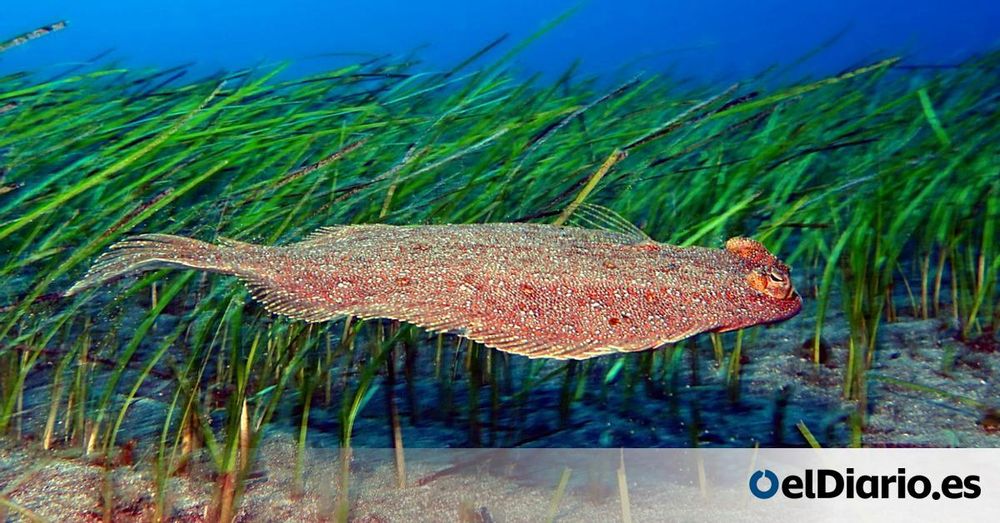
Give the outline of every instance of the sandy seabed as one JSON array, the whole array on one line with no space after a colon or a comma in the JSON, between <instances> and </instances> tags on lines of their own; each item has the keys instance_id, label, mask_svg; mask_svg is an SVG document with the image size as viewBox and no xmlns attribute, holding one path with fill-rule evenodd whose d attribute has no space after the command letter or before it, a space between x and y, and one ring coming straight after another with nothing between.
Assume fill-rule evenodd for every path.
<instances>
[{"instance_id":1,"label":"sandy seabed","mask_svg":"<svg viewBox=\"0 0 1000 523\"><path fill-rule=\"evenodd\" d=\"M391 449L360 449L352 459L350 482L350 522L546 522L552 513L555 521L604 522L624 520L619 480L620 453L613 449L417 449L406 452L406 486L400 487ZM8 445L0 453L0 487L9 501L47 521L100 521L109 509L113 521L151 521L154 513L154 482L148 473L134 467L106 468L77 459L61 459L42 451ZM304 487L297 496L293 471L296 450L290 438L270 436L260 448L257 463L240 501L236 521L335 521L340 482L340 464L338 451L306 449ZM712 485L710 475L699 480L699 467L693 455L685 454L684 463L665 476L648 456L634 455L626 459L625 480L628 490L628 512L633 521L754 521L767 517L767 506L753 506L746 487ZM210 472L196 467L171 479L167 486L168 511L173 521L207 521L216 488ZM745 479L747 464L740 463L725 472ZM560 480L567 466L572 464L562 496L558 495ZM31 520L15 508L6 515L13 520Z\"/></svg>"},{"instance_id":2,"label":"sandy seabed","mask_svg":"<svg viewBox=\"0 0 1000 523\"><path fill-rule=\"evenodd\" d=\"M565 492L554 510L554 521L623 521L623 511L618 479L617 449L406 449L406 487L400 487L391 449L359 449L352 460L349 492L351 522L429 521L496 522L548 521L562 473L569 466L572 470ZM954 399L960 397L985 405L996 405L999 365L994 338L979 345L957 341L954 330L939 320L909 321L883 325L872 375L891 379L869 379L867 423L863 441L866 446L941 447L999 447L1000 437L984 410ZM156 510L155 486L148 455L137 455L136 465L107 468L78 456L80 452L69 449L46 452L35 442L0 440L0 495L2 520L101 521L108 513L113 521L151 521ZM335 521L340 484L340 454L336 449L305 448L302 489L294 488L295 443L290 433L273 430L263 438L236 512L236 521ZM749 463L732 463L732 469L741 482L716 482L714 474L699 474L695 465L680 467L683 473L660 479L648 462L626 459L629 511L633 521L749 521L773 519L774 513L750 500L745 484ZM799 347L809 321L800 317L763 332L754 346L770 346L772 350L754 352L743 374L743 395L767 394L790 384L797 396L827 398L842 385L847 329L835 316L824 333L830 346L827 361L819 367L807 360ZM201 461L168 480L165 493L167 512L174 521L207 521L216 492L216 481L209 462ZM941 393L900 386L899 382L918 384ZM529 450L546 451L531 459Z\"/></svg>"}]
</instances>

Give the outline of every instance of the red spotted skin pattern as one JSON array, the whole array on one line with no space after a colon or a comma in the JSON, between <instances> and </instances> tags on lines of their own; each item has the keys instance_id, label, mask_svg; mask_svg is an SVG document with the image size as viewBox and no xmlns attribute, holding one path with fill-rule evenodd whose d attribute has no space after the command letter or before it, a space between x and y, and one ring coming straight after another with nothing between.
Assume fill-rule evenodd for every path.
<instances>
[{"instance_id":1,"label":"red spotted skin pattern","mask_svg":"<svg viewBox=\"0 0 1000 523\"><path fill-rule=\"evenodd\" d=\"M253 295L274 312L309 321L326 321L343 315L400 319L436 331L451 331L496 348L533 357L581 359L616 352L644 350L706 331L724 331L787 319L800 311L802 299L792 289L787 267L755 241L739 238L728 241L727 249L683 248L646 241L638 242L624 234L571 227L502 223L494 224L421 226L360 225L323 229L304 241L279 248L237 243L221 247L212 268L228 266L232 270L218 270L245 278ZM780 291L767 287L770 273L770 285L784 277Z\"/></svg>"}]
</instances>

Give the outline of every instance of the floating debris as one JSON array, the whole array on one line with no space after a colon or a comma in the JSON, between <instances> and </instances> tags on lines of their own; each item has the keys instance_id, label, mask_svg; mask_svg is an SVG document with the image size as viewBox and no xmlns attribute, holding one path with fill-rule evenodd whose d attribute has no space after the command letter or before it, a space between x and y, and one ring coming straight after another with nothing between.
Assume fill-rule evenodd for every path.
<instances>
[{"instance_id":1,"label":"floating debris","mask_svg":"<svg viewBox=\"0 0 1000 523\"><path fill-rule=\"evenodd\" d=\"M66 21L60 21L53 24L44 26L27 33L18 36L0 44L0 53L12 48L22 45L32 40L45 36L49 34L66 28L68 24Z\"/></svg>"}]
</instances>

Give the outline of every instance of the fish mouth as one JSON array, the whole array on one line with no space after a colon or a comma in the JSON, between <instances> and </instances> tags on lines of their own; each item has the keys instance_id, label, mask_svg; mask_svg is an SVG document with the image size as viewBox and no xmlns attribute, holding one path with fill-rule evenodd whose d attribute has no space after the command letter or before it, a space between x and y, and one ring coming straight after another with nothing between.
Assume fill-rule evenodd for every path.
<instances>
[{"instance_id":1,"label":"fish mouth","mask_svg":"<svg viewBox=\"0 0 1000 523\"><path fill-rule=\"evenodd\" d=\"M793 289L789 294L786 300L790 301L794 304L792 308L788 311L787 315L784 316L780 319L782 320L790 318L796 315L801 311L803 303L802 297Z\"/></svg>"}]
</instances>

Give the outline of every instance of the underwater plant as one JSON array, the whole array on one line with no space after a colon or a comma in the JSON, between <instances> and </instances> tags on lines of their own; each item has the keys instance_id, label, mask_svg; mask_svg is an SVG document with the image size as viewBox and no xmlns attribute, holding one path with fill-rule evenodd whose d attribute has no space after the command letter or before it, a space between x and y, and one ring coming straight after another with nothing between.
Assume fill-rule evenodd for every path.
<instances>
[{"instance_id":1,"label":"underwater plant","mask_svg":"<svg viewBox=\"0 0 1000 523\"><path fill-rule=\"evenodd\" d=\"M280 79L281 68L228 72L190 81L186 69L134 70L99 63L63 68L53 75L13 74L0 78L0 431L16 443L36 437L39 446L107 464L154 463L157 514L171 514L171 480L183 476L209 478L216 487L213 515L225 520L237 511L262 440L284 428L300 451L329 434L344 450L340 516L348 515L349 450L354 446L453 445L865 445L877 387L886 384L990 416L992 399L888 376L875 365L892 357L883 331L891 323L928 319L957 341L991 355L1000 321L998 149L996 51L944 69L906 68L892 58L821 80L796 78L777 68L731 88L696 87L668 77L640 77L612 86L569 70L560 78L525 77L509 70L510 55L478 68L493 44L447 72L426 72L410 57L379 56L308 78ZM191 236L252 250L246 243L290 245L319 227L340 224L334 231L399 231L391 224L475 224L502 222L610 227L619 233L587 232L632 246L620 233L628 228L593 205L611 208L653 238L738 264L722 247L725 238L748 235L796 269L795 285L805 300L803 313L770 332L761 327L692 337L655 350L566 362L519 358L455 336L423 333L361 311L327 327L271 316L227 276L153 269L112 289L62 295L100 253L128 238L163 244L149 233ZM787 384L815 378L824 394L798 410L794 386L747 394L744 375L765 352L793 360L802 342L812 363L802 376L780 375ZM723 325L700 323L671 330L647 345ZM956 356L940 349L940 368L953 369ZM719 278L746 282L747 268ZM410 299L395 280L396 291L385 299ZM291 312L295 305L273 299L273 307ZM782 298L792 283L776 280ZM788 341L776 346L775 330Z\"/></svg>"}]
</instances>

